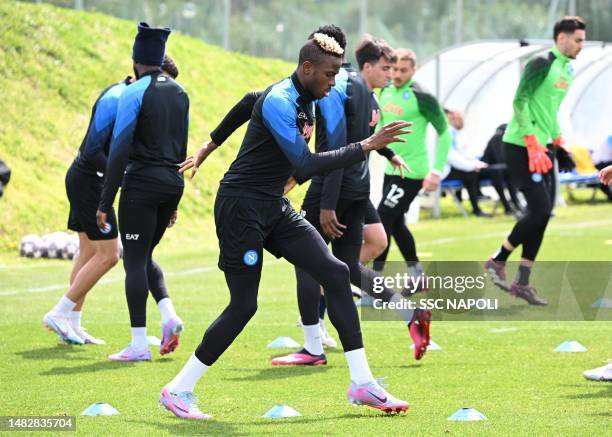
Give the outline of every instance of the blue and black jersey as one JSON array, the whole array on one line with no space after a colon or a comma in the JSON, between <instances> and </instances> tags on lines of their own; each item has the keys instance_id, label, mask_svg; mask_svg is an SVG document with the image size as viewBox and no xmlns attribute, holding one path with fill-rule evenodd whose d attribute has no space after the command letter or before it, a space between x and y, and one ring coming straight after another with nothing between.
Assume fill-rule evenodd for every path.
<instances>
[{"instance_id":1,"label":"blue and black jersey","mask_svg":"<svg viewBox=\"0 0 612 437\"><path fill-rule=\"evenodd\" d=\"M352 68L350 64L344 64L336 78L336 84L332 89L329 96L318 101L316 113L317 124L318 128L316 132L316 151L321 152L333 150L347 143L360 142L373 134L379 117L379 107L375 96L359 72ZM365 199L369 197L370 191L370 177L367 159L346 168L335 170L325 175L318 175L314 177L306 195L309 202L320 197L320 209L335 210L339 199ZM382 155L390 159L395 155L390 149L385 148L378 151Z\"/></svg>"},{"instance_id":2,"label":"blue and black jersey","mask_svg":"<svg viewBox=\"0 0 612 437\"><path fill-rule=\"evenodd\" d=\"M79 148L79 152L73 163L73 168L76 168L84 173L102 178L105 172L113 128L116 120L117 106L120 96L130 83L132 78L128 77L123 81L112 85L108 87L100 94L93 107L91 116L87 132Z\"/></svg>"},{"instance_id":3,"label":"blue and black jersey","mask_svg":"<svg viewBox=\"0 0 612 437\"><path fill-rule=\"evenodd\" d=\"M160 69L144 73L141 78L127 87L122 94L118 102L117 115L113 131L106 173L106 178L99 209L106 213L112 205L120 184L126 190L132 188L141 190L168 193L180 193L184 186L183 175L178 172L179 166L186 157L189 117L189 99L185 90L175 81L163 74Z\"/></svg>"},{"instance_id":4,"label":"blue and black jersey","mask_svg":"<svg viewBox=\"0 0 612 437\"><path fill-rule=\"evenodd\" d=\"M246 133L237 157L221 181L219 195L247 197L259 199L274 199L282 197L284 186L289 177L293 175L300 184L315 175L326 172L336 168L345 167L364 160L365 156L360 144L353 144L324 153L310 153L307 142L311 137L315 120L314 115L314 98L302 87L295 74L269 87L256 101ZM345 141L340 146L346 145Z\"/></svg>"}]
</instances>

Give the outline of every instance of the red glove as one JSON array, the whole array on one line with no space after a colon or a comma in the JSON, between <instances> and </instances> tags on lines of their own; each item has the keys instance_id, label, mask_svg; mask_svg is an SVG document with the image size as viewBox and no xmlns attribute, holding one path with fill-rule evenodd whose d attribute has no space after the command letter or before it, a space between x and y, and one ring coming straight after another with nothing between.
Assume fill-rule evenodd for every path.
<instances>
[{"instance_id":1,"label":"red glove","mask_svg":"<svg viewBox=\"0 0 612 437\"><path fill-rule=\"evenodd\" d=\"M532 173L546 174L553 166L551 161L547 154L547 149L539 143L535 134L524 136L524 141L527 149L529 162L529 171Z\"/></svg>"},{"instance_id":2,"label":"red glove","mask_svg":"<svg viewBox=\"0 0 612 437\"><path fill-rule=\"evenodd\" d=\"M552 144L555 146L559 147L563 147L565 143L565 142L561 135L559 135L554 139Z\"/></svg>"}]
</instances>

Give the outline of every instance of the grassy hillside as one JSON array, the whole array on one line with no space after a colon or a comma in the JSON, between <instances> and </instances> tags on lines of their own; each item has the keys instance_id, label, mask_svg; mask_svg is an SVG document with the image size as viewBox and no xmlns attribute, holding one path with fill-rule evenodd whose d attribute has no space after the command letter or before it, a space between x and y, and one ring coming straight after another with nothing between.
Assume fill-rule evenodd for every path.
<instances>
[{"instance_id":1,"label":"grassy hillside","mask_svg":"<svg viewBox=\"0 0 612 437\"><path fill-rule=\"evenodd\" d=\"M0 98L2 102L2 120L0 124L0 159L5 160L13 170L12 180L0 202L0 252L12 251L17 247L20 237L28 233L43 233L66 229L68 205L64 185L64 177L86 130L92 105L100 92L111 83L122 79L131 72L131 48L137 24L99 14L79 12L50 6L1 1L0 6L0 19L3 23L0 41L0 59L4 60L0 80ZM190 151L202 143L226 111L248 90L259 89L291 73L292 65L276 60L256 59L209 45L190 37L175 33L170 36L167 50L175 59L180 69L179 81L188 90L191 101ZM240 131L222 148L213 155L193 183L188 183L179 213L180 226L168 236L169 244L182 244L196 234L200 244L206 235L215 243L212 219L212 204L218 181L235 155L242 136Z\"/></svg>"}]
</instances>

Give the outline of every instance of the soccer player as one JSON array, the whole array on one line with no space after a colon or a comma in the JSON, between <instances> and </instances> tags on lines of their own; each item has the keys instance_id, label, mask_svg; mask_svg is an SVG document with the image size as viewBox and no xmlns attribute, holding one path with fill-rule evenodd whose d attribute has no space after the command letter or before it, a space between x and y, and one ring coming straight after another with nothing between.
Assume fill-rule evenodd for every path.
<instances>
[{"instance_id":1,"label":"soccer player","mask_svg":"<svg viewBox=\"0 0 612 437\"><path fill-rule=\"evenodd\" d=\"M527 202L527 212L517 222L499 250L484 264L494 283L502 289L534 305L546 305L547 301L537 295L536 289L529 282L532 267L542 242L545 230L551 214L553 203L543 176L551 170L553 166L546 145L551 140L555 147L561 147L563 142L557 118L560 105L567 92L572 81L572 68L570 61L575 58L581 50L585 39L586 25L582 18L568 16L555 23L553 35L555 45L546 55L533 58L525 66L513 102L514 112L503 138L508 171L515 186L521 191ZM509 286L506 281L505 264L512 251L522 244L521 259L516 278Z\"/></svg>"},{"instance_id":2,"label":"soccer player","mask_svg":"<svg viewBox=\"0 0 612 437\"><path fill-rule=\"evenodd\" d=\"M370 285L377 273L361 265L359 260L363 239L364 216L369 202L370 188L370 178L367 160L346 168L332 171L325 175L314 176L303 201L302 214L315 228L327 243L331 241L333 255L348 265L351 283L369 294L387 301L403 299L388 288L381 294L373 293ZM332 150L345 144L360 141L372 134L378 118L378 106L366 79L348 64L343 64L330 95L317 103L317 132L316 151ZM297 295L305 341L303 348L299 352L272 359L272 365L321 365L327 362L322 347L322 340L319 330L323 314L315 291L319 286L315 279L303 270L296 266ZM355 53L361 70L368 69L367 75L378 87L385 86L393 54L391 47L382 40L366 35L357 48ZM419 310L418 317L426 320L415 320L415 326L408 331L416 334L414 339L417 359L421 358L428 344L427 334L430 316L421 315ZM387 148L382 151L393 166L409 170L403 161ZM400 315L410 325L415 314L411 311L401 311ZM338 38L345 38L338 28Z\"/></svg>"},{"instance_id":3,"label":"soccer player","mask_svg":"<svg viewBox=\"0 0 612 437\"><path fill-rule=\"evenodd\" d=\"M401 156L412 170L404 179L396 169L388 164L385 172L382 199L378 207L378 212L388 237L388 246L374 261L374 268L382 271L388 254L391 235L394 239L413 276L419 277L423 272L417 256L415 241L405 223L404 216L420 190L431 191L438 189L440 182L440 176L446 163L451 141L447 120L441 107L435 97L424 90L413 78L416 71L417 61L415 53L407 49L395 50L396 62L393 67L393 83L382 90L380 97L381 116L379 126L394 120L409 120L413 122L412 129L413 133L405 138L405 144L391 144L389 147ZM429 123L437 130L438 138L433 167L429 162L426 132Z\"/></svg>"},{"instance_id":4,"label":"soccer player","mask_svg":"<svg viewBox=\"0 0 612 437\"><path fill-rule=\"evenodd\" d=\"M402 411L408 408L408 404L388 394L373 378L365 355L357 311L351 297L348 268L330 253L321 237L309 223L295 211L283 194L285 185L291 174L300 184L313 176L365 160L367 151L381 148L398 139L409 124L404 122L392 123L365 140L325 153L310 154L306 141L312 136L314 121L314 101L329 94L341 65L343 50L333 38L317 33L313 39L306 42L300 50L298 65L293 75L269 87L256 102L242 145L236 158L222 179L215 203L215 221L220 250L219 267L224 271L230 294L229 305L207 330L201 343L181 371L160 392L160 402L177 416L192 419L205 419L210 417L199 410L193 391L196 383L230 345L256 312L264 248L276 256L284 258L313 276L327 291L330 319L338 331L349 367L351 379L348 396L352 401L388 411ZM197 158L188 160L182 168L200 164L202 153L198 152Z\"/></svg>"},{"instance_id":5,"label":"soccer player","mask_svg":"<svg viewBox=\"0 0 612 437\"><path fill-rule=\"evenodd\" d=\"M122 188L119 204L119 222L124 250L125 286L131 324L132 339L130 345L118 353L108 356L113 361L134 361L151 360L146 331L146 302L149 288L158 289L167 296L162 270L152 259L152 253L170 223L176 221L177 209L184 187L183 177L178 171L179 165L186 157L188 129L189 100L185 90L161 71L166 42L171 29L149 27L147 23L140 23L133 47L134 70L138 79L123 92L118 102L117 117L113 131L105 181L97 214L98 228L108 229L107 219L120 184ZM160 351L162 355L172 352L178 345L183 326L169 299L162 299L162 337Z\"/></svg>"},{"instance_id":6,"label":"soccer player","mask_svg":"<svg viewBox=\"0 0 612 437\"><path fill-rule=\"evenodd\" d=\"M79 254L74 263L70 278L70 289L52 310L43 317L44 325L55 332L63 342L75 344L105 344L104 340L93 337L81 324L82 309L86 295L104 274L116 264L119 258L117 221L113 207L109 210L108 219L110 232L103 232L99 229L95 220L95 213L100 199L113 127L116 119L117 105L120 96L127 86L134 80L129 76L121 82L113 84L104 90L95 102L86 135L79 149L77 156L68 170L65 183L70 206L68 228L78 233L79 239ZM168 303L160 301L168 297L164 290L155 286L161 282L150 277L151 292L161 309ZM165 56L162 68L164 72L174 78L178 75L178 70L171 56Z\"/></svg>"}]
</instances>

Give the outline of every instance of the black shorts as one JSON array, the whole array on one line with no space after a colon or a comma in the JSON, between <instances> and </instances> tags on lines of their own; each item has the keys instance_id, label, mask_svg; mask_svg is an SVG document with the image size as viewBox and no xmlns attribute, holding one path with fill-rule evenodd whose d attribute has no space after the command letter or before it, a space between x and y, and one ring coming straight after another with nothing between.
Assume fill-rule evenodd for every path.
<instances>
[{"instance_id":1,"label":"black shorts","mask_svg":"<svg viewBox=\"0 0 612 437\"><path fill-rule=\"evenodd\" d=\"M394 219L405 214L409 209L411 203L415 199L422 187L423 180L419 179L418 180L406 178L399 176L386 174L384 178L383 189L383 196L377 210L382 220Z\"/></svg>"},{"instance_id":2,"label":"black shorts","mask_svg":"<svg viewBox=\"0 0 612 437\"><path fill-rule=\"evenodd\" d=\"M335 212L339 222L347 227L340 238L333 240L333 244L356 245L361 246L363 242L363 227L365 211L367 207L368 199L355 200L345 199L339 199ZM324 241L329 242L330 238L324 234L320 222L320 205L318 201L305 203L302 207L302 215L306 220L312 224L319 234L323 237Z\"/></svg>"},{"instance_id":3,"label":"black shorts","mask_svg":"<svg viewBox=\"0 0 612 437\"><path fill-rule=\"evenodd\" d=\"M68 229L78 232L84 232L90 240L94 241L99 240L108 240L117 238L118 234L117 225L117 221L114 209L111 207L107 214L107 222L112 227L108 233L104 233L98 228L96 220L96 214L101 196L103 184L103 179L93 175L86 174L71 166L66 174L65 183L67 195L70 205L70 209L68 221Z\"/></svg>"},{"instance_id":4,"label":"black shorts","mask_svg":"<svg viewBox=\"0 0 612 437\"><path fill-rule=\"evenodd\" d=\"M254 269L261 269L264 248L279 259L282 255L283 244L302 238L305 234L317 232L312 225L296 212L287 198L265 200L217 195L214 208L215 222L220 251L218 265L220 269L226 272L242 272Z\"/></svg>"},{"instance_id":5,"label":"black shorts","mask_svg":"<svg viewBox=\"0 0 612 437\"><path fill-rule=\"evenodd\" d=\"M529 172L529 161L526 147L516 145L504 142L503 149L508 172L511 181L516 188L520 190L525 190L543 183L547 183L552 174L552 170L544 176L536 173ZM553 160L555 155L549 150L549 157Z\"/></svg>"},{"instance_id":6,"label":"black shorts","mask_svg":"<svg viewBox=\"0 0 612 437\"><path fill-rule=\"evenodd\" d=\"M364 223L366 225L381 223L381 221L380 217L376 208L371 201L372 200L368 200L367 205L365 210Z\"/></svg>"}]
</instances>

